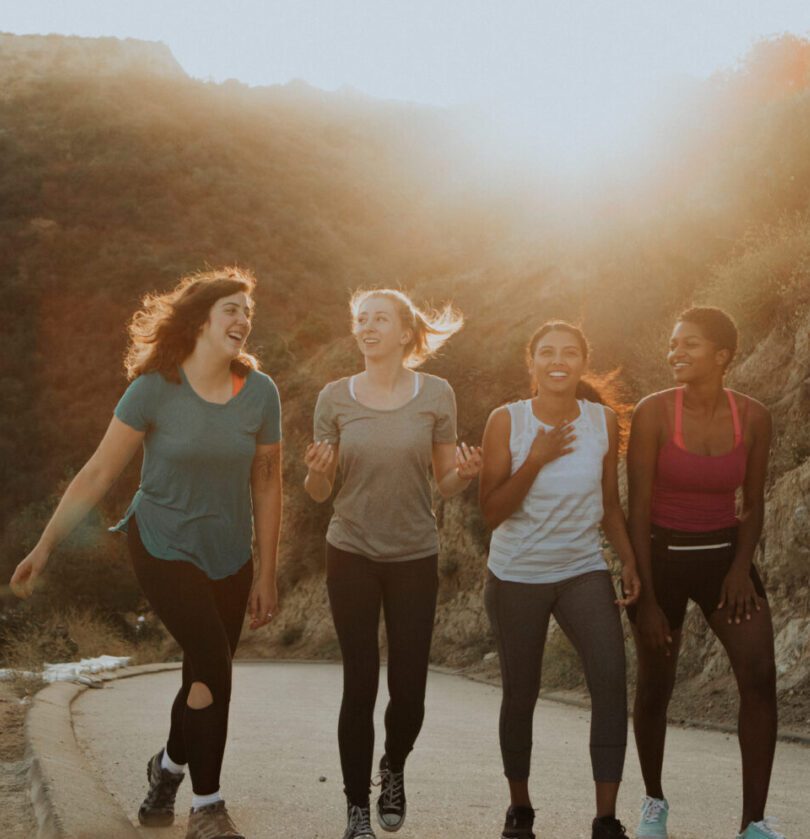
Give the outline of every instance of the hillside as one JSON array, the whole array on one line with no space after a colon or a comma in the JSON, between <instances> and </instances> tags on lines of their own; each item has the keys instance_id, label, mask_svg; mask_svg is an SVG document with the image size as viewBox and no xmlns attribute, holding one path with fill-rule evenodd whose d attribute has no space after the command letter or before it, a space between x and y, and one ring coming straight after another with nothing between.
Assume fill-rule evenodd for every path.
<instances>
[{"instance_id":1,"label":"hillside","mask_svg":"<svg viewBox=\"0 0 810 839\"><path fill-rule=\"evenodd\" d=\"M435 110L318 91L301 83L265 88L202 83L175 72L162 47L48 37L46 47L65 59L24 63L22 56L45 43L1 35L0 78L13 79L0 96L0 273L4 299L0 345L2 574L8 576L54 505L56 492L94 449L123 385L124 323L144 291L165 287L190 268L228 263L250 266L260 278L254 345L282 391L285 422L286 517L281 562L283 610L270 634L244 642L244 655L333 656L337 651L321 574L328 505L315 506L302 494L302 450L308 441L315 396L325 381L358 368L345 306L349 289L368 284L403 284L420 300L455 300L468 325L426 369L450 379L458 396L461 438L477 442L492 407L526 393L522 346L535 326L550 315L582 321L594 347L594 367L603 372L619 369L628 402L669 384L662 351L673 316L694 300L722 305L739 318L744 341L731 384L762 400L773 410L776 431L760 567L772 593L784 724L807 728L810 681L808 557L810 468L810 163L810 77L800 72L810 44L789 38L763 43L742 67L694 90L654 168L633 175L624 189L598 189L569 230L553 219L556 196L495 181L470 152L450 115ZM94 518L61 550L48 586L34 602L19 606L6 596L0 622L3 656L10 657L18 634L69 608L92 610L129 642L139 642L133 617L142 604L121 544L102 529L122 508L138 479L133 464ZM433 649L436 662L487 671L493 643L480 601L488 536L471 493L437 507L442 537L440 606ZM681 674L685 707L731 679L724 658L693 614ZM554 635L545 684L575 688L579 679L570 648ZM43 650L59 634L65 651L81 649L69 621L54 618L42 639ZM715 699L718 719L729 719L728 703Z\"/></svg>"}]
</instances>

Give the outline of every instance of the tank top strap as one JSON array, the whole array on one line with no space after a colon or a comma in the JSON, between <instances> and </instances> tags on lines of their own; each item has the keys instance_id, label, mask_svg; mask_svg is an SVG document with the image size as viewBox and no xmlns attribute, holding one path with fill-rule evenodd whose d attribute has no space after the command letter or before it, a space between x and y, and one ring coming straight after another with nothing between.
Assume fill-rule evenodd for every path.
<instances>
[{"instance_id":1,"label":"tank top strap","mask_svg":"<svg viewBox=\"0 0 810 839\"><path fill-rule=\"evenodd\" d=\"M741 421L737 404L733 394L730 389L725 389L726 394L729 402L729 405L732 416L734 429L734 444L736 448L743 440Z\"/></svg>"},{"instance_id":2,"label":"tank top strap","mask_svg":"<svg viewBox=\"0 0 810 839\"><path fill-rule=\"evenodd\" d=\"M580 411L585 417L592 431L596 434L602 436L607 434L607 428L604 409L600 403L593 402L589 400L583 399L579 401Z\"/></svg>"},{"instance_id":3,"label":"tank top strap","mask_svg":"<svg viewBox=\"0 0 810 839\"><path fill-rule=\"evenodd\" d=\"M527 402L522 400L506 404L510 417L511 424L510 431L510 445L516 444L525 432L528 427L528 419L525 408Z\"/></svg>"},{"instance_id":4,"label":"tank top strap","mask_svg":"<svg viewBox=\"0 0 810 839\"><path fill-rule=\"evenodd\" d=\"M683 407L684 393L683 388L677 388L675 392L674 430L673 439L676 445L682 449L686 448L684 443L683 434Z\"/></svg>"}]
</instances>

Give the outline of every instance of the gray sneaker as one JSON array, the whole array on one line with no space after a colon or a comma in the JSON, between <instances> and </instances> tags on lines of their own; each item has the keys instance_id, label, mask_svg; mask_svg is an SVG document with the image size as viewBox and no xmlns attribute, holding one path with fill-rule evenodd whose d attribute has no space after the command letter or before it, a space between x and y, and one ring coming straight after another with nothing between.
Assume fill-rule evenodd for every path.
<instances>
[{"instance_id":1,"label":"gray sneaker","mask_svg":"<svg viewBox=\"0 0 810 839\"><path fill-rule=\"evenodd\" d=\"M184 773L174 773L162 768L161 763L164 749L149 759L147 766L147 777L149 785L149 789L145 798L138 811L138 817L140 824L150 827L171 826L174 820L174 806L177 790L185 775Z\"/></svg>"},{"instance_id":2,"label":"gray sneaker","mask_svg":"<svg viewBox=\"0 0 810 839\"><path fill-rule=\"evenodd\" d=\"M388 832L397 832L405 822L406 808L406 802L404 786L404 772L394 772L389 769L387 755L382 756L379 766L379 775L380 795L376 804L377 821L382 829Z\"/></svg>"},{"instance_id":3,"label":"gray sneaker","mask_svg":"<svg viewBox=\"0 0 810 839\"><path fill-rule=\"evenodd\" d=\"M219 801L190 812L186 835L186 839L245 839L244 835L237 830L225 806L225 801Z\"/></svg>"},{"instance_id":4,"label":"gray sneaker","mask_svg":"<svg viewBox=\"0 0 810 839\"><path fill-rule=\"evenodd\" d=\"M347 809L347 826L342 839L376 839L376 836L370 825L370 806L363 807L356 805L348 804Z\"/></svg>"}]
</instances>

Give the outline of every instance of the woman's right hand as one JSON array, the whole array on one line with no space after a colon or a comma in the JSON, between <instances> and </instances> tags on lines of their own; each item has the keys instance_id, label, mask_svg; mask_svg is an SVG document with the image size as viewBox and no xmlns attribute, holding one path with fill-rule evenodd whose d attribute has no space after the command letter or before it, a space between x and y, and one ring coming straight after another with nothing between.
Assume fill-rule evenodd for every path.
<instances>
[{"instance_id":1,"label":"woman's right hand","mask_svg":"<svg viewBox=\"0 0 810 839\"><path fill-rule=\"evenodd\" d=\"M538 430L530 449L528 458L541 468L551 462L573 451L573 443L576 439L572 421L567 421L560 424L547 431L543 426Z\"/></svg>"},{"instance_id":2,"label":"woman's right hand","mask_svg":"<svg viewBox=\"0 0 810 839\"><path fill-rule=\"evenodd\" d=\"M38 545L17 565L10 582L10 586L14 594L23 599L30 597L33 592L38 579L47 564L49 557L49 552Z\"/></svg>"},{"instance_id":3,"label":"woman's right hand","mask_svg":"<svg viewBox=\"0 0 810 839\"><path fill-rule=\"evenodd\" d=\"M318 441L309 444L305 452L305 464L311 473L323 476L328 476L335 457L335 451L334 446L325 441Z\"/></svg>"},{"instance_id":4,"label":"woman's right hand","mask_svg":"<svg viewBox=\"0 0 810 839\"><path fill-rule=\"evenodd\" d=\"M656 601L642 596L638 603L636 616L636 625L642 640L645 645L654 650L662 650L668 657L670 653L670 647L672 643L672 632L667 617Z\"/></svg>"}]
</instances>

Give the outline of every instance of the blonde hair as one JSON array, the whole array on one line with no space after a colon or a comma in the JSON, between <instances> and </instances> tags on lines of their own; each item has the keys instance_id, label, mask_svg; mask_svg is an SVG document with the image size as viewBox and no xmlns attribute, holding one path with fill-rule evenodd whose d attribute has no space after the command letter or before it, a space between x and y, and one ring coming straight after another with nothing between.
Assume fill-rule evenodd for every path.
<instances>
[{"instance_id":1,"label":"blonde hair","mask_svg":"<svg viewBox=\"0 0 810 839\"><path fill-rule=\"evenodd\" d=\"M418 367L437 352L451 336L462 328L464 321L463 315L448 303L441 310L428 310L417 307L406 293L396 289L385 288L381 289L361 289L353 292L349 305L353 321L356 321L361 307L370 298L383 298L392 302L404 327L411 329L412 337L404 349L403 365L411 369Z\"/></svg>"},{"instance_id":2,"label":"blonde hair","mask_svg":"<svg viewBox=\"0 0 810 839\"><path fill-rule=\"evenodd\" d=\"M211 308L217 300L241 291L251 297L256 283L255 277L247 270L234 267L225 267L218 269L195 273L184 277L172 291L163 294L151 293L143 297L142 308L133 315L128 326L130 342L125 355L124 366L129 380L153 371L158 371L169 381L179 382L178 366L193 352L201 328L208 319ZM259 364L255 357L243 351L231 362L232 370L243 377L252 369L259 369Z\"/></svg>"}]
</instances>

